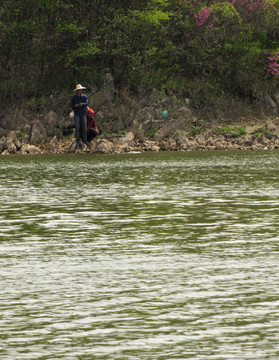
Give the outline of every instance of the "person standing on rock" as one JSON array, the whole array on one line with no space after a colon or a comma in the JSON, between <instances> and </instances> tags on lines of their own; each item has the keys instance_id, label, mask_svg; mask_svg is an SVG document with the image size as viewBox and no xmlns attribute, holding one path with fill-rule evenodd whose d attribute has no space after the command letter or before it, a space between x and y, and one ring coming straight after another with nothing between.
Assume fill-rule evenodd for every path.
<instances>
[{"instance_id":1,"label":"person standing on rock","mask_svg":"<svg viewBox=\"0 0 279 360\"><path fill-rule=\"evenodd\" d=\"M71 106L74 111L75 132L77 144L83 146L87 143L87 116L86 118L87 107L89 104L88 98L87 97L83 92L86 88L81 85L82 84L77 84L75 89L73 90L76 91L76 95L72 96L71 101Z\"/></svg>"}]
</instances>

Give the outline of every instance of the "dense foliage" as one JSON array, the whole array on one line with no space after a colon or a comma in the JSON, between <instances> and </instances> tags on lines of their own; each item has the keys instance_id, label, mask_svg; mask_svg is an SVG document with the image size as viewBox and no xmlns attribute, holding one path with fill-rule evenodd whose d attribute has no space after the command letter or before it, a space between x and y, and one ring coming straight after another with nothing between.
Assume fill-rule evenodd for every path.
<instances>
[{"instance_id":1,"label":"dense foliage","mask_svg":"<svg viewBox=\"0 0 279 360\"><path fill-rule=\"evenodd\" d=\"M219 96L226 94L243 97L252 101L262 91L271 91L276 88L279 74L279 0L273 0L130 0L7 0L0 5L0 93L2 106L16 99L40 96L54 90L69 89L77 82L98 84L104 73L108 71L112 73L118 86L128 86L134 90L140 86L167 89L189 97L199 105L207 96Z\"/></svg>"}]
</instances>

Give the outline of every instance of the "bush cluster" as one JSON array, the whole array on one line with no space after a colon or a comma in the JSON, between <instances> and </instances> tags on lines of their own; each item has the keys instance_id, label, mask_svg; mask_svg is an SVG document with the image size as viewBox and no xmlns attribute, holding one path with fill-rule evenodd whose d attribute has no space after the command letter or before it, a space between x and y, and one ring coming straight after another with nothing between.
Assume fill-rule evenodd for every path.
<instances>
[{"instance_id":1,"label":"bush cluster","mask_svg":"<svg viewBox=\"0 0 279 360\"><path fill-rule=\"evenodd\" d=\"M240 97L252 102L263 92L271 92L278 87L279 71L279 0L273 0L130 0L113 0L109 1L89 0L80 1L72 0L7 0L1 5L0 14L0 93L2 107L18 99L35 98L54 91L72 89L76 82L87 84L92 83L99 84L105 72L112 72L117 86L126 86L136 91L141 87L150 88L156 87L191 99L194 106L198 108L223 97L233 96Z\"/></svg>"}]
</instances>

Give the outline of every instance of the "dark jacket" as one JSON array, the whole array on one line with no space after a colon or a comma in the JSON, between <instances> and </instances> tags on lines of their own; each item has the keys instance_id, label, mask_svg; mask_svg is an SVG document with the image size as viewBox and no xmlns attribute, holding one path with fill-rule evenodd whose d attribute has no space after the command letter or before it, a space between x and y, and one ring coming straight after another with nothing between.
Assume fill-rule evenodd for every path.
<instances>
[{"instance_id":1,"label":"dark jacket","mask_svg":"<svg viewBox=\"0 0 279 360\"><path fill-rule=\"evenodd\" d=\"M80 97L78 95L74 95L71 100L71 106L74 111L75 115L85 115L87 110L87 105L88 107L89 103L87 96L85 94L81 94ZM75 105L81 103L82 103L82 106L76 108Z\"/></svg>"}]
</instances>

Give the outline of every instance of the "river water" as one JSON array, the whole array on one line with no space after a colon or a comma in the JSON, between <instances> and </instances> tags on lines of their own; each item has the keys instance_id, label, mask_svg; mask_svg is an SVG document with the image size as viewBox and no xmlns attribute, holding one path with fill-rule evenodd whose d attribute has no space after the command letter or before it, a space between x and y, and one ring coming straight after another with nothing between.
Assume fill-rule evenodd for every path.
<instances>
[{"instance_id":1,"label":"river water","mask_svg":"<svg viewBox=\"0 0 279 360\"><path fill-rule=\"evenodd\" d=\"M73 154L69 155L1 156L0 162L0 360L67 359L185 359L214 360L279 359L279 246L278 242L279 152L275 151L217 152L170 152L118 155Z\"/></svg>"}]
</instances>

